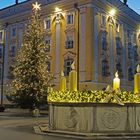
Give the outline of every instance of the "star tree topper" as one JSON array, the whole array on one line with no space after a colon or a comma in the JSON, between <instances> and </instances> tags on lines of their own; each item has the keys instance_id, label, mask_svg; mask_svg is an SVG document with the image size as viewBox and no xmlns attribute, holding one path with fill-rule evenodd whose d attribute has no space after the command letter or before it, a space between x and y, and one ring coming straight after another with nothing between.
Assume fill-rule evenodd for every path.
<instances>
[{"instance_id":1,"label":"star tree topper","mask_svg":"<svg viewBox=\"0 0 140 140\"><path fill-rule=\"evenodd\" d=\"M34 2L36 3L32 4L33 8L32 10L33 10L37 12L37 11L41 10L41 4L37 3L39 2Z\"/></svg>"}]
</instances>

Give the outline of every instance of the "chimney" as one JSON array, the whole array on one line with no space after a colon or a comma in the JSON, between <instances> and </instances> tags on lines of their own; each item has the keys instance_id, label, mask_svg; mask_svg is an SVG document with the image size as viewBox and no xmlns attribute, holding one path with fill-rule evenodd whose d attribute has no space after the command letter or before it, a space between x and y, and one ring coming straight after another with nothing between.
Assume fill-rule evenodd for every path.
<instances>
[{"instance_id":1,"label":"chimney","mask_svg":"<svg viewBox=\"0 0 140 140\"><path fill-rule=\"evenodd\" d=\"M18 4L18 0L15 0L15 3Z\"/></svg>"},{"instance_id":2,"label":"chimney","mask_svg":"<svg viewBox=\"0 0 140 140\"><path fill-rule=\"evenodd\" d=\"M127 0L123 0L123 2L126 6L127 4Z\"/></svg>"}]
</instances>

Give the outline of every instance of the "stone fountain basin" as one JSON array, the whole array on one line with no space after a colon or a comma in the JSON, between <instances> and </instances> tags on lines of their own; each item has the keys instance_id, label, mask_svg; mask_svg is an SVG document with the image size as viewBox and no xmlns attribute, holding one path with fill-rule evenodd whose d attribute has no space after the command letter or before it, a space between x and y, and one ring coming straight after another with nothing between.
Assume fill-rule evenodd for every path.
<instances>
[{"instance_id":1,"label":"stone fountain basin","mask_svg":"<svg viewBox=\"0 0 140 140\"><path fill-rule=\"evenodd\" d=\"M84 134L88 135L93 134L111 134L115 133L123 135L128 134L136 134L140 133L140 104L126 104L123 106L117 104L111 103L49 103L49 123L50 131L66 132L73 133Z\"/></svg>"}]
</instances>

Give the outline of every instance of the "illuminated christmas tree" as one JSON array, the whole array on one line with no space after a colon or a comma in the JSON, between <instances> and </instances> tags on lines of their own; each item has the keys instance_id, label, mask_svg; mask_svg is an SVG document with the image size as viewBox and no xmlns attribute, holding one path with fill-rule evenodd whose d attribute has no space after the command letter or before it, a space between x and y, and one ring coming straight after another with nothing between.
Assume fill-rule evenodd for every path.
<instances>
[{"instance_id":1,"label":"illuminated christmas tree","mask_svg":"<svg viewBox=\"0 0 140 140\"><path fill-rule=\"evenodd\" d=\"M46 51L45 36L45 32L43 23L40 18L40 13L41 7L39 6L41 5L36 2L33 6L33 13L30 20L24 35L23 41L23 45L18 54L16 60L13 73L15 78L12 82L11 87L12 85L12 92L8 98L9 99L14 103L15 103L22 108L28 108L33 109L34 107L38 107L42 104L46 102L47 102L47 89L50 84L50 82L53 78L52 74L50 74L48 70L47 61L49 60L49 56L47 55L45 49Z\"/></svg>"}]
</instances>

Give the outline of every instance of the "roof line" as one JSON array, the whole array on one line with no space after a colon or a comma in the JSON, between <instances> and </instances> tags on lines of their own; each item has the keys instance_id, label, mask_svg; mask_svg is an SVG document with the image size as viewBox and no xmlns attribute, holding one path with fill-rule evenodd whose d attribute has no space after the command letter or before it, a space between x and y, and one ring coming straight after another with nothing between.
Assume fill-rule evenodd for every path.
<instances>
[{"instance_id":1,"label":"roof line","mask_svg":"<svg viewBox=\"0 0 140 140\"><path fill-rule=\"evenodd\" d=\"M0 10L1 11L5 10L6 9L19 5L20 5L29 1L31 0L26 0L22 2L17 3L19 4L14 4L1 9Z\"/></svg>"}]
</instances>

